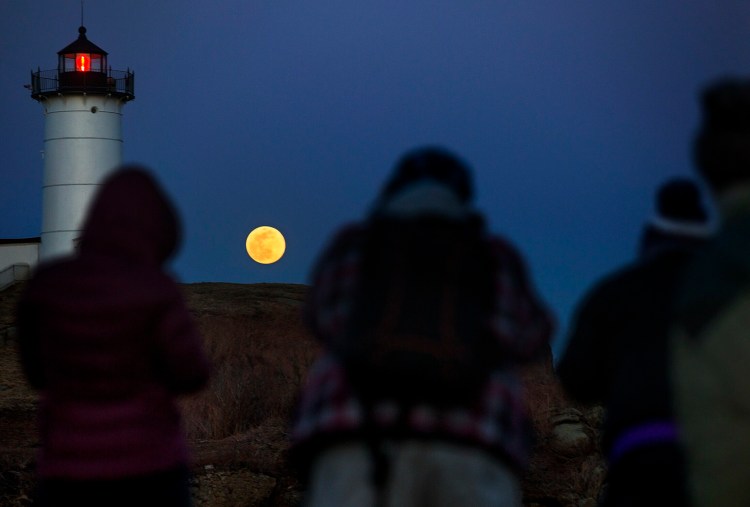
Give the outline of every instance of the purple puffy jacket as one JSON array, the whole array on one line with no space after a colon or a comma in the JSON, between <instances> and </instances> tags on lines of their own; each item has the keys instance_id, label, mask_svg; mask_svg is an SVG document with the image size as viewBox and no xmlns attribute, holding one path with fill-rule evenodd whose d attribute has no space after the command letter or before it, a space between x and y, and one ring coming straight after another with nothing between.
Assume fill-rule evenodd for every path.
<instances>
[{"instance_id":1,"label":"purple puffy jacket","mask_svg":"<svg viewBox=\"0 0 750 507\"><path fill-rule=\"evenodd\" d=\"M161 268L178 248L180 237L179 217L167 196L147 170L127 166L114 172L102 185L89 211L76 256L41 264L25 289L17 309L22 364L30 384L40 392L39 418L40 448L37 464L38 476L74 479L116 478L166 470L187 463L189 457L175 396L198 391L208 382L210 365L204 353L202 340L185 305L179 286Z\"/></svg>"}]
</instances>

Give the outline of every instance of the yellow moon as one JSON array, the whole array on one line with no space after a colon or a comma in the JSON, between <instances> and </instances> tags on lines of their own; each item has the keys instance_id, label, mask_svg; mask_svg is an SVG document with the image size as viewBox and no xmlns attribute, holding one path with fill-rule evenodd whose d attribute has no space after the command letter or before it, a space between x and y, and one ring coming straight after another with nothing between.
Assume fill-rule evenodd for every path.
<instances>
[{"instance_id":1,"label":"yellow moon","mask_svg":"<svg viewBox=\"0 0 750 507\"><path fill-rule=\"evenodd\" d=\"M268 226L260 226L251 231L247 237L246 242L246 249L249 256L255 261L262 264L270 264L279 260L283 255L285 251L286 245L284 236L275 228Z\"/></svg>"}]
</instances>

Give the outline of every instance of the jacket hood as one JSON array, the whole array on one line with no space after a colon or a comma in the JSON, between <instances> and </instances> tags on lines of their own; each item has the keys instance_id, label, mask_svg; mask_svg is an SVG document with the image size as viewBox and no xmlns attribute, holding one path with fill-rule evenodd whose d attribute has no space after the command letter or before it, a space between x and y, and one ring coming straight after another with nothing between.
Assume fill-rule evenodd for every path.
<instances>
[{"instance_id":1,"label":"jacket hood","mask_svg":"<svg viewBox=\"0 0 750 507\"><path fill-rule=\"evenodd\" d=\"M90 254L102 254L142 263L161 264L177 252L181 238L181 227L177 212L172 202L150 171L143 167L130 165L120 167L105 179L89 208L85 221L79 249L82 256Z\"/></svg>"},{"instance_id":2,"label":"jacket hood","mask_svg":"<svg viewBox=\"0 0 750 507\"><path fill-rule=\"evenodd\" d=\"M378 215L383 215L395 218L413 218L425 215L441 216L447 218L457 220L465 218L471 214L472 210L470 206L462 201L458 195L447 185L431 179L423 179L405 186L392 194L387 195L376 202L374 213Z\"/></svg>"}]
</instances>

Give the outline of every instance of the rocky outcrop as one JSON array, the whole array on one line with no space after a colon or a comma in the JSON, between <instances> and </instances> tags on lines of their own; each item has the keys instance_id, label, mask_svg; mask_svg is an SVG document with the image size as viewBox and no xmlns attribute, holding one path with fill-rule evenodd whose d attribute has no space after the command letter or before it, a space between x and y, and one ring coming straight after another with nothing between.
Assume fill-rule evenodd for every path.
<instances>
[{"instance_id":1,"label":"rocky outcrop","mask_svg":"<svg viewBox=\"0 0 750 507\"><path fill-rule=\"evenodd\" d=\"M553 428L550 441L550 445L553 450L565 456L575 456L588 453L594 448L595 444L593 437L586 429L586 424L583 418L582 412L574 408L568 407L562 409L555 415L550 418L550 422Z\"/></svg>"}]
</instances>

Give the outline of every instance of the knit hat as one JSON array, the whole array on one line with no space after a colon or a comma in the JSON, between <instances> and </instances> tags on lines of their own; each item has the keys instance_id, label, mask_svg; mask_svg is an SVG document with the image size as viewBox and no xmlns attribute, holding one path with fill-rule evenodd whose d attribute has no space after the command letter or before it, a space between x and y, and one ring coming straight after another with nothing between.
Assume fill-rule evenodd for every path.
<instances>
[{"instance_id":1,"label":"knit hat","mask_svg":"<svg viewBox=\"0 0 750 507\"><path fill-rule=\"evenodd\" d=\"M700 97L702 121L695 140L695 155L698 171L714 191L720 192L741 183L750 182L750 80L738 78L724 78L713 83L704 90Z\"/></svg>"},{"instance_id":2,"label":"knit hat","mask_svg":"<svg viewBox=\"0 0 750 507\"><path fill-rule=\"evenodd\" d=\"M708 214L703 205L700 191L696 183L689 179L681 178L674 178L661 185L657 193L655 202L656 214L650 221L649 225L663 232L690 236L703 237L710 235L711 231Z\"/></svg>"},{"instance_id":3,"label":"knit hat","mask_svg":"<svg viewBox=\"0 0 750 507\"><path fill-rule=\"evenodd\" d=\"M399 160L392 175L385 185L380 196L381 200L388 199L405 187L420 180L431 180L444 185L452 190L462 203L466 203L471 200L473 193L471 176L467 167L457 156L442 148L429 146L409 151Z\"/></svg>"}]
</instances>

